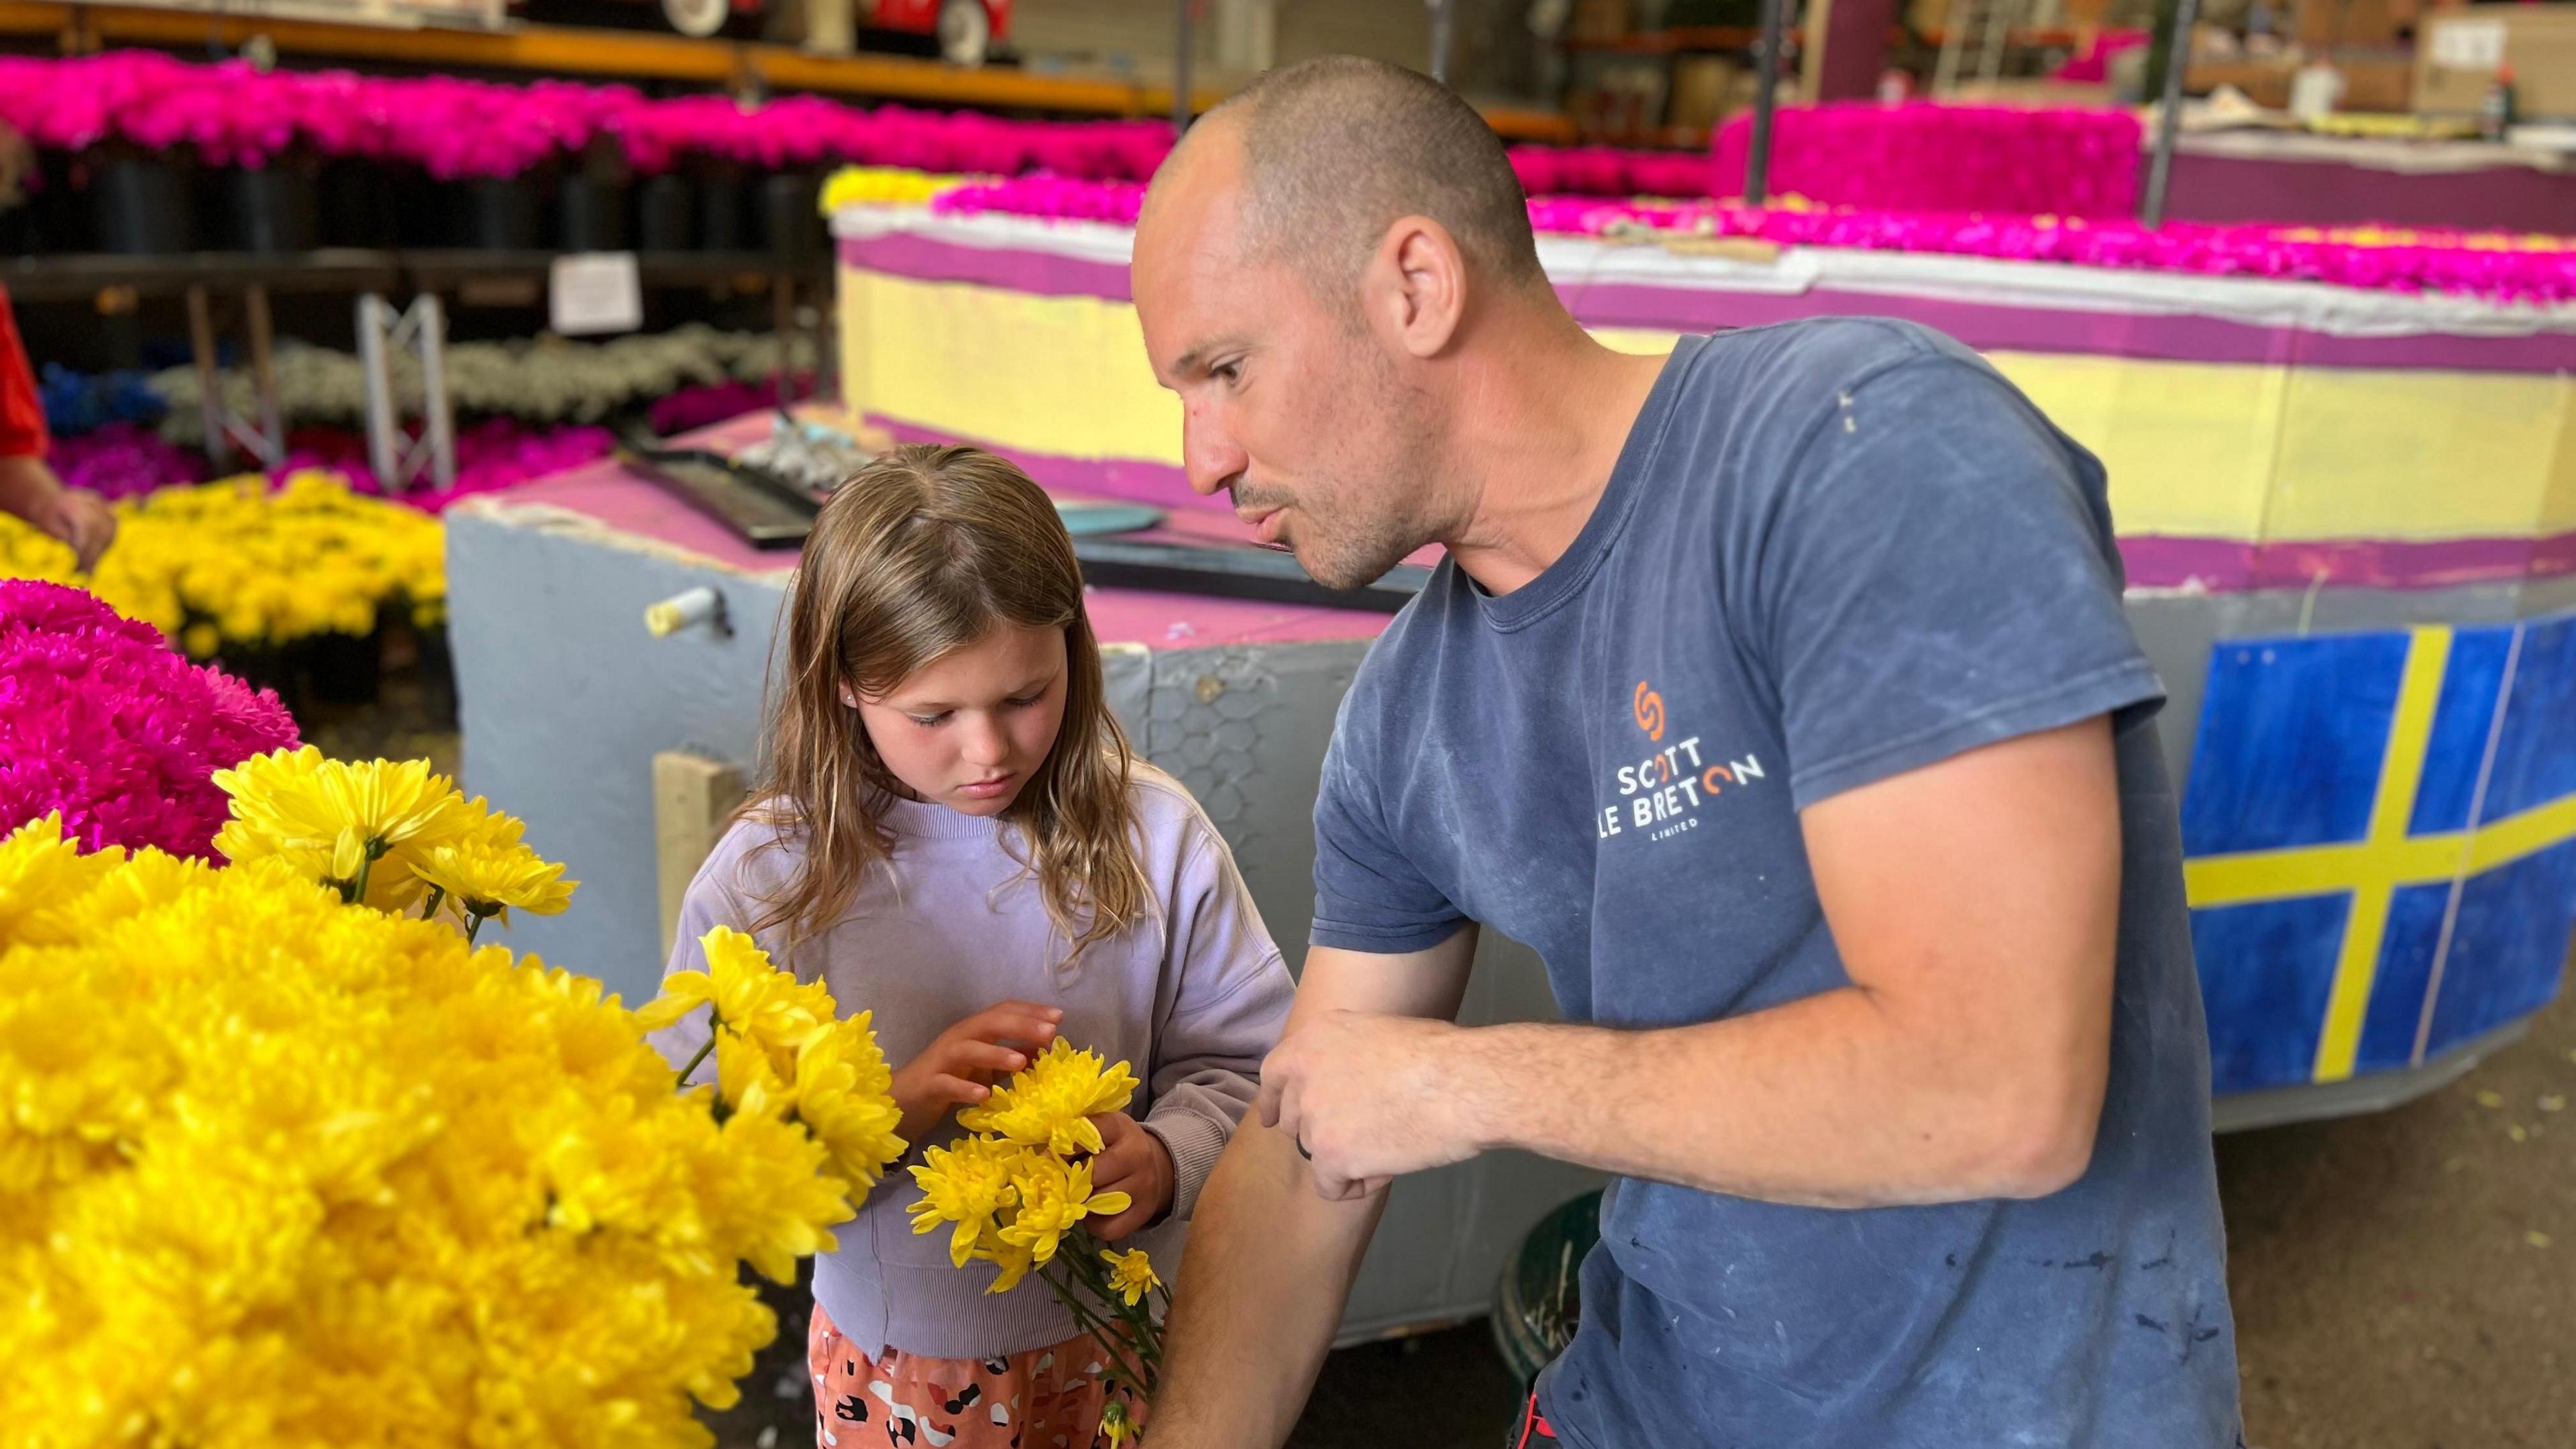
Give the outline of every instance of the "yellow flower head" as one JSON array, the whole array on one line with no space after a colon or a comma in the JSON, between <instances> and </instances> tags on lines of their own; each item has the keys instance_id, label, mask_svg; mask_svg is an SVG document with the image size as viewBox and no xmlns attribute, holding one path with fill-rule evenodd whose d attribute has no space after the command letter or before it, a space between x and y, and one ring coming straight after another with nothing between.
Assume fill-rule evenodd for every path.
<instances>
[{"instance_id":1,"label":"yellow flower head","mask_svg":"<svg viewBox=\"0 0 2576 1449\"><path fill-rule=\"evenodd\" d=\"M951 1147L926 1149L923 1162L908 1169L925 1196L911 1206L915 1234L927 1234L944 1223L956 1225L951 1242L952 1264L963 1269L998 1213L1017 1202L1013 1169L1030 1154L1025 1147L985 1138L965 1138Z\"/></svg>"},{"instance_id":2,"label":"yellow flower head","mask_svg":"<svg viewBox=\"0 0 2576 1449\"><path fill-rule=\"evenodd\" d=\"M505 926L513 907L543 916L562 913L579 882L561 881L564 865L548 862L521 842L523 824L509 815L490 811L479 796L463 807L469 824L449 842L432 845L409 864L414 876L442 892L462 913L474 917L499 917Z\"/></svg>"},{"instance_id":3,"label":"yellow flower head","mask_svg":"<svg viewBox=\"0 0 2576 1449\"><path fill-rule=\"evenodd\" d=\"M216 836L215 847L231 861L280 858L308 877L353 897L362 879L366 884L364 903L381 910L401 910L419 899L425 888L411 867L472 822L470 808L446 777L433 774L426 760L351 763L327 760L310 745L256 757L210 777L232 797L232 817Z\"/></svg>"},{"instance_id":4,"label":"yellow flower head","mask_svg":"<svg viewBox=\"0 0 2576 1449\"><path fill-rule=\"evenodd\" d=\"M1137 1249L1124 1252L1104 1250L1100 1256L1110 1267L1110 1285L1113 1291L1120 1293L1128 1305L1135 1306L1148 1293L1162 1286L1145 1250Z\"/></svg>"},{"instance_id":5,"label":"yellow flower head","mask_svg":"<svg viewBox=\"0 0 2576 1449\"><path fill-rule=\"evenodd\" d=\"M1039 1266L1051 1261L1064 1234L1092 1215L1110 1216L1125 1211L1133 1201L1126 1192L1093 1192L1091 1162L1087 1160L1070 1163L1034 1152L1023 1155L1013 1166L1011 1185L1018 1199L1017 1212L998 1234L1004 1243L1028 1249Z\"/></svg>"},{"instance_id":6,"label":"yellow flower head","mask_svg":"<svg viewBox=\"0 0 2576 1449\"><path fill-rule=\"evenodd\" d=\"M71 938L80 902L113 874L125 856L122 851L110 850L84 855L75 841L63 838L60 813L53 813L23 825L0 844L0 949L18 941L33 945L58 943Z\"/></svg>"},{"instance_id":7,"label":"yellow flower head","mask_svg":"<svg viewBox=\"0 0 2576 1449\"><path fill-rule=\"evenodd\" d=\"M840 1174L855 1189L876 1184L889 1164L901 1156L907 1145L897 1132L902 1112L892 1097L891 1072L871 1030L871 1013L863 1012L808 1035L798 1050L794 1085L795 1115L826 1148Z\"/></svg>"},{"instance_id":8,"label":"yellow flower head","mask_svg":"<svg viewBox=\"0 0 2576 1449\"><path fill-rule=\"evenodd\" d=\"M1103 1405L1099 1428L1113 1449L1117 1449L1137 1433L1137 1426L1129 1415L1123 1402L1113 1395ZM1136 1300L1131 1297L1128 1301L1132 1304Z\"/></svg>"},{"instance_id":9,"label":"yellow flower head","mask_svg":"<svg viewBox=\"0 0 2576 1449\"><path fill-rule=\"evenodd\" d=\"M717 1022L732 1028L770 1054L775 1072L784 1080L795 1076L797 1051L807 1036L832 1022L834 1007L827 988L818 983L798 984L790 973L775 968L751 935L720 925L700 939L708 969L676 971L663 979L661 996L637 1013L649 1031L672 1024L699 1005L713 1004Z\"/></svg>"},{"instance_id":10,"label":"yellow flower head","mask_svg":"<svg viewBox=\"0 0 2576 1449\"><path fill-rule=\"evenodd\" d=\"M1059 1156L1102 1150L1103 1142L1091 1116L1123 1109L1131 1099L1137 1083L1126 1062L1105 1066L1099 1053L1075 1050L1061 1037L1031 1063L992 1093L984 1104L959 1112L958 1121L969 1130L996 1134Z\"/></svg>"}]
</instances>

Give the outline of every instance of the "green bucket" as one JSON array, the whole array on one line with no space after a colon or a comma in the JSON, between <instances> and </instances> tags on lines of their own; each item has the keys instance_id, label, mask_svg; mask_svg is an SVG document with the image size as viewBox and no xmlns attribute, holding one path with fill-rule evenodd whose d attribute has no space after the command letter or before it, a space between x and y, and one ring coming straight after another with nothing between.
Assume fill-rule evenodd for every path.
<instances>
[{"instance_id":1,"label":"green bucket","mask_svg":"<svg viewBox=\"0 0 2576 1449\"><path fill-rule=\"evenodd\" d=\"M1490 1322L1496 1347L1516 1382L1516 1397L1525 1397L1536 1376L1570 1342L1578 1316L1577 1278L1581 1263L1598 1240L1602 1193L1596 1189L1561 1205L1533 1227L1504 1266L1495 1291Z\"/></svg>"}]
</instances>

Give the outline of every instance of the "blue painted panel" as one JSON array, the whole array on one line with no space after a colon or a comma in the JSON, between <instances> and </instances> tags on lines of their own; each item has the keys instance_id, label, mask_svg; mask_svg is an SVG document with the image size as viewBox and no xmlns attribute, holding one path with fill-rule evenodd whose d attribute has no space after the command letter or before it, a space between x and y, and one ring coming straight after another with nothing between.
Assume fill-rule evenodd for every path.
<instances>
[{"instance_id":1,"label":"blue painted panel","mask_svg":"<svg viewBox=\"0 0 2576 1449\"><path fill-rule=\"evenodd\" d=\"M2528 624L2516 665L2482 817L2491 821L2576 793L2576 614Z\"/></svg>"},{"instance_id":2,"label":"blue painted panel","mask_svg":"<svg viewBox=\"0 0 2576 1449\"><path fill-rule=\"evenodd\" d=\"M2186 853L2194 856L2359 840L2366 830L2409 641L2404 632L2220 643L2212 652L2207 689L2182 816Z\"/></svg>"},{"instance_id":3,"label":"blue painted panel","mask_svg":"<svg viewBox=\"0 0 2576 1449\"><path fill-rule=\"evenodd\" d=\"M2465 886L2449 956L2444 966L2428 1048L2431 1053L2536 1010L2554 998L2576 926L2576 841L2569 841L2471 878Z\"/></svg>"},{"instance_id":4,"label":"blue painted panel","mask_svg":"<svg viewBox=\"0 0 2576 1449\"><path fill-rule=\"evenodd\" d=\"M2505 662L2511 650L2513 625L2457 629L2446 668L2409 830L2413 835L2463 830L2468 824L2479 772L2501 690Z\"/></svg>"},{"instance_id":5,"label":"blue painted panel","mask_svg":"<svg viewBox=\"0 0 2576 1449\"><path fill-rule=\"evenodd\" d=\"M2192 935L2211 1041L2213 1089L2220 1093L2307 1082L2311 1077L2350 899L2349 892L2201 909L2191 912Z\"/></svg>"},{"instance_id":6,"label":"blue painted panel","mask_svg":"<svg viewBox=\"0 0 2576 1449\"><path fill-rule=\"evenodd\" d=\"M2452 888L2451 882L2400 888L2394 891L2360 1040L2356 1070L2367 1071L2409 1066Z\"/></svg>"}]
</instances>

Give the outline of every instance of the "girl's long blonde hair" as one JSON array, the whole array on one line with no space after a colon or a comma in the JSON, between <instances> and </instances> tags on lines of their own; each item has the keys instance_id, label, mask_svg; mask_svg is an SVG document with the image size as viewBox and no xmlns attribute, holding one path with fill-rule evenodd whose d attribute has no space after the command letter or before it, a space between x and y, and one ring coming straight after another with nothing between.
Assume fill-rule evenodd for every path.
<instances>
[{"instance_id":1,"label":"girl's long blonde hair","mask_svg":"<svg viewBox=\"0 0 2576 1449\"><path fill-rule=\"evenodd\" d=\"M762 781L742 812L802 845L804 860L788 888L768 901L757 927L784 926L791 944L822 932L847 908L869 867L891 860L894 838L879 816L899 788L840 689L878 699L937 658L978 641L1002 624L1063 631L1068 693L1056 745L1001 818L1015 829L1051 922L1070 944L1067 962L1151 912L1150 888L1135 848L1129 743L1106 703L1100 653L1084 607L1081 576L1069 536L1049 498L1014 465L974 447L911 445L882 454L834 493L814 523L789 597L783 675L773 671L768 757Z\"/></svg>"}]
</instances>

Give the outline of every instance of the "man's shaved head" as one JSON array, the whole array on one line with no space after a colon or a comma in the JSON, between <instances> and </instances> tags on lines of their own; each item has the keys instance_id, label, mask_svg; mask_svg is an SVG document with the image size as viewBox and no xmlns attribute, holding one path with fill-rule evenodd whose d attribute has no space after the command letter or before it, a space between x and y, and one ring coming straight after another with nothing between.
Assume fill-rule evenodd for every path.
<instances>
[{"instance_id":1,"label":"man's shaved head","mask_svg":"<svg viewBox=\"0 0 2576 1449\"><path fill-rule=\"evenodd\" d=\"M1442 85L1413 71L1379 61L1336 55L1268 72L1210 112L1184 144L1220 140L1241 147L1243 178L1242 242L1256 255L1288 260L1318 289L1332 292L1349 286L1392 222L1409 214L1428 217L1448 232L1477 271L1506 288L1544 283L1522 188L1499 139L1474 109Z\"/></svg>"}]
</instances>

